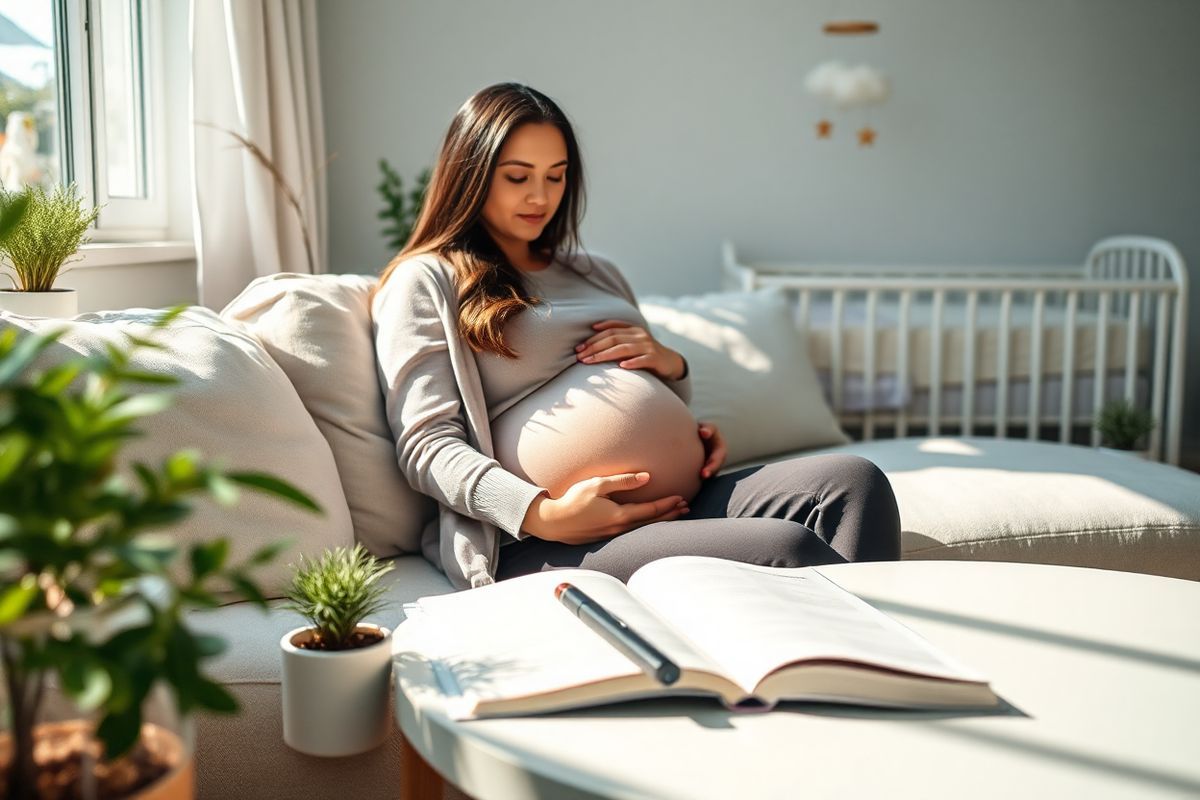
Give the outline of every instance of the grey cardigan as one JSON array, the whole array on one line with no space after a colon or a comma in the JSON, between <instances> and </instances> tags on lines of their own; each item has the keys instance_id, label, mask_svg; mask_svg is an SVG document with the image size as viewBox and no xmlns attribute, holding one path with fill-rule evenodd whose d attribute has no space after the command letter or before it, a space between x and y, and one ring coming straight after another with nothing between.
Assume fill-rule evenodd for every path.
<instances>
[{"instance_id":1,"label":"grey cardigan","mask_svg":"<svg viewBox=\"0 0 1200 800\"><path fill-rule=\"evenodd\" d=\"M517 535L530 504L544 490L505 470L495 458L484 394L474 354L458 331L454 267L442 259L428 253L402 261L373 297L371 310L378 371L385 398L386 415L395 440L399 466L412 487L438 501L438 514L422 529L422 554L446 574L456 590L493 584L500 548L497 529ZM568 260L583 277L638 306L631 287L615 265L597 254L579 253ZM690 374L666 383L686 404L691 398ZM630 320L646 326L645 318Z\"/></svg>"}]
</instances>

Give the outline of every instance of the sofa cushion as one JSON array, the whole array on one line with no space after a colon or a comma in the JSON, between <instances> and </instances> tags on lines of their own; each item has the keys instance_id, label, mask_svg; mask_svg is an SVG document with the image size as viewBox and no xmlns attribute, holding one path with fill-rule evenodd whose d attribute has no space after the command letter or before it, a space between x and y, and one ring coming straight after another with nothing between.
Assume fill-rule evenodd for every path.
<instances>
[{"instance_id":1,"label":"sofa cushion","mask_svg":"<svg viewBox=\"0 0 1200 800\"><path fill-rule=\"evenodd\" d=\"M873 461L885 472L897 497L902 527L902 559L967 559L1041 563L1104 568L1200 580L1200 475L1117 451L1053 443L966 437L962 438L912 438L855 443L726 466L721 472L818 453L854 453Z\"/></svg>"},{"instance_id":2,"label":"sofa cushion","mask_svg":"<svg viewBox=\"0 0 1200 800\"><path fill-rule=\"evenodd\" d=\"M434 500L412 489L400 470L378 380L368 296L378 277L364 275L280 273L257 278L221 311L221 317L239 324L256 336L289 378L332 450L358 540L378 557L420 552L420 536L423 525L437 513Z\"/></svg>"},{"instance_id":3,"label":"sofa cushion","mask_svg":"<svg viewBox=\"0 0 1200 800\"><path fill-rule=\"evenodd\" d=\"M688 362L692 386L691 409L698 420L715 422L726 440L728 463L764 457L771 454L849 442L825 401L822 390L792 319L787 300L780 290L771 288L747 292L726 292L671 298L652 296L638 302L656 340L681 353Z\"/></svg>"},{"instance_id":4,"label":"sofa cushion","mask_svg":"<svg viewBox=\"0 0 1200 800\"><path fill-rule=\"evenodd\" d=\"M0 332L13 327L32 334L62 327L67 332L41 356L36 366L44 368L83 355L103 355L106 343L125 347L125 333L154 339L167 349L140 349L132 355L131 368L174 376L180 382L168 388L174 400L164 411L141 419L134 426L145 435L130 440L120 454L121 471L134 486L131 465L135 460L157 465L167 456L183 448L197 448L206 458L221 461L227 469L266 472L291 482L315 500L325 512L321 516L274 497L243 489L233 507L222 506L207 496L192 496L193 514L166 530L181 544L223 536L231 540L230 562L240 561L258 549L281 538L292 538L294 546L255 573L269 596L281 596L290 574L287 564L301 554L316 555L331 547L354 543L350 517L331 452L282 370L253 337L230 326L211 310L197 306L186 309L166 331L154 333L151 327L164 311L144 308L86 313L67 320L26 317L0 313ZM158 391L164 387L130 383L131 391Z\"/></svg>"}]
</instances>

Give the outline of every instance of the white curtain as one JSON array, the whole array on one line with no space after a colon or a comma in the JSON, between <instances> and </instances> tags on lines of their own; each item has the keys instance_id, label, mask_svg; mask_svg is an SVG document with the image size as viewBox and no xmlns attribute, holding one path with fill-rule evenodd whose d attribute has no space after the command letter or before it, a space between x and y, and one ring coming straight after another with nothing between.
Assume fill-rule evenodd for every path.
<instances>
[{"instance_id":1,"label":"white curtain","mask_svg":"<svg viewBox=\"0 0 1200 800\"><path fill-rule=\"evenodd\" d=\"M324 166L326 160L317 51L315 0L191 0L191 30L193 173L195 190L194 225L197 251L199 303L219 311L255 277L281 272L327 272L327 200ZM243 136L268 156L300 201L311 250L311 264L298 216L269 170L231 134L208 126L218 126Z\"/></svg>"}]
</instances>

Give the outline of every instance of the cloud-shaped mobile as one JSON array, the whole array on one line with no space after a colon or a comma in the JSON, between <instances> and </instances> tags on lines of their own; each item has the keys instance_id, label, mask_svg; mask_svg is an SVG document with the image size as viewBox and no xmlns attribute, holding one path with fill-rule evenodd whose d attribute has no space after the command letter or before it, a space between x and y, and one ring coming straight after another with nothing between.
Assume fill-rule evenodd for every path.
<instances>
[{"instance_id":1,"label":"cloud-shaped mobile","mask_svg":"<svg viewBox=\"0 0 1200 800\"><path fill-rule=\"evenodd\" d=\"M883 102L889 95L890 87L881 72L865 64L851 66L839 61L827 61L815 66L805 78L805 86L808 92L833 103L840 108L871 105Z\"/></svg>"}]
</instances>

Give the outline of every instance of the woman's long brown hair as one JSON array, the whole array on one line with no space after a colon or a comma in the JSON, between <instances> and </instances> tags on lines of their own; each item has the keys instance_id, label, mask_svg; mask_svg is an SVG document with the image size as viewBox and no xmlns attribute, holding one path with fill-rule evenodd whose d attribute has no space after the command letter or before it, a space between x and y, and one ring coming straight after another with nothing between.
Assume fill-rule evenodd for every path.
<instances>
[{"instance_id":1,"label":"woman's long brown hair","mask_svg":"<svg viewBox=\"0 0 1200 800\"><path fill-rule=\"evenodd\" d=\"M568 119L549 97L523 84L501 82L478 91L463 104L450 124L431 175L424 201L410 238L382 271L376 292L404 260L430 252L449 262L455 268L459 331L474 351L484 350L515 359L517 353L504 342L503 327L507 321L539 301L529 295L519 270L513 266L483 226L481 214L502 146L513 130L526 123L547 123L555 125L563 135L568 153L567 183L561 203L537 239L530 243L530 254L550 258L561 250L573 251L580 248L579 228L585 202L584 179L578 145Z\"/></svg>"}]
</instances>

